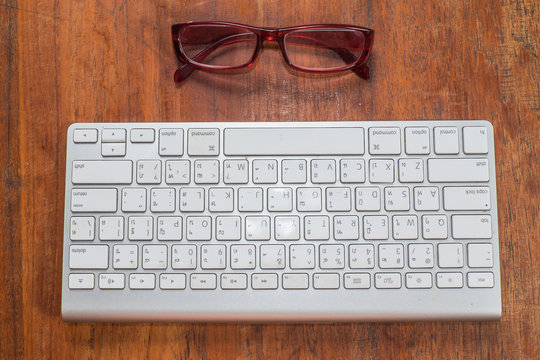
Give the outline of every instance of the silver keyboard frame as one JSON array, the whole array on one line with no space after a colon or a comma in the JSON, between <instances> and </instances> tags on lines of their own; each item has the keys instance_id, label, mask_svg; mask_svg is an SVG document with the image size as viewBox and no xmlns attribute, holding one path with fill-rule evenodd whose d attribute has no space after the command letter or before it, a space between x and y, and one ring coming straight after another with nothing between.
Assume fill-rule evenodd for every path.
<instances>
[{"instance_id":1,"label":"silver keyboard frame","mask_svg":"<svg viewBox=\"0 0 540 360\"><path fill-rule=\"evenodd\" d=\"M393 321L416 320L493 320L501 317L501 298L496 183L493 128L490 122L479 120L458 121L383 121L317 122L274 122L120 123L77 123L70 126L67 133L65 204L63 254L62 295L62 318L68 321L317 321ZM223 154L224 128L321 127L364 127L364 155L342 156L337 158L362 157L368 162L370 158L396 159L407 157L427 159L431 157L450 157L455 158L472 157L463 154L461 130L459 135L460 155L433 155L433 130L434 126L485 126L488 130L488 155L477 156L488 158L492 209L481 212L492 216L494 263L494 288L468 288L464 273L464 287L459 289L437 289L434 275L432 289L406 289L403 275L411 270L406 267L397 269L326 270L340 275L342 284L343 274L347 272L371 273L371 288L366 290L347 290L342 287L338 290L284 290L279 287L275 290L252 290L249 285L252 277L248 276L248 290L223 290L219 288L219 273L234 272L229 269L182 271L189 278L191 272L210 272L218 274L218 288L214 290L191 290L188 285L185 290L159 290L159 274L175 272L169 268L165 270L104 270L78 271L96 274L96 287L92 290L72 290L68 288L70 232L70 194L73 187L71 179L71 165L74 160L102 159L100 142L102 128L125 128L127 132L127 152L125 157L113 159L131 160L144 159L208 158L221 160L246 157L230 157ZM158 155L156 143L131 145L129 137L132 128L156 128L155 142L159 142L159 128L184 128L184 155L180 157L162 157ZM130 290L128 285L122 290L100 290L97 285L97 275L103 272L125 273L127 282L130 272L156 273L156 288L152 290ZM187 157L187 132L189 128L220 128L220 155L212 157ZM370 155L367 149L369 127L401 127L402 155ZM431 153L427 155L405 155L403 129L408 126L425 126L431 129ZM373 274L377 272L398 272L402 274L402 287L398 289L378 289L374 287ZM99 129L98 144L73 144L73 130L86 128ZM234 187L249 186L265 187L266 185L252 184L250 170L250 183L241 185L199 185L205 188L220 186ZM251 243L255 245L277 243L289 245L293 242L271 240ZM361 215L396 215L395 211L387 214L383 206L381 212L357 213ZM293 271L285 269L276 271L249 270L245 273L262 272L284 273ZM310 287L313 273L325 271L314 269L299 271L310 274ZM97 185L93 187L121 188L127 185ZM280 156L250 156L249 158L273 158L281 160ZM466 273L469 269L465 257L464 268L454 270ZM402 240L396 242L405 244L423 241L419 240ZM425 182L401 185L411 187L429 184ZM433 268L424 270L435 274L439 269L435 263ZM109 246L130 242L126 238L121 242L109 242ZM346 184L351 187L371 185L368 181L362 184ZM335 158L338 156L309 156L308 158ZM422 242L438 243L452 240L427 240ZM98 240L91 242L76 241L77 244L96 244ZM139 244L155 244L159 241L154 239ZM365 240L337 242L346 245ZM179 242L159 242L167 244L178 243L194 243L183 240ZM324 209L318 214L333 216ZM440 188L451 183L436 183ZM157 216L148 210L143 215ZM101 214L84 213L98 218ZM197 215L213 215L206 211ZM386 241L370 241L375 245ZM424 173L426 178L427 164L425 160ZM292 156L289 158L306 158L306 156ZM310 185L308 180L307 186L333 186L329 185ZM227 215L239 215L237 210ZM424 214L413 210L409 214ZM278 183L270 186L282 186L279 178ZM288 188L300 185L285 184ZM383 187L393 184L374 184ZM199 243L218 243L214 240ZM335 242L331 240L315 244ZM447 213L442 208L438 213ZM464 244L468 240L457 240ZM294 210L291 215L298 215Z\"/></svg>"}]
</instances>

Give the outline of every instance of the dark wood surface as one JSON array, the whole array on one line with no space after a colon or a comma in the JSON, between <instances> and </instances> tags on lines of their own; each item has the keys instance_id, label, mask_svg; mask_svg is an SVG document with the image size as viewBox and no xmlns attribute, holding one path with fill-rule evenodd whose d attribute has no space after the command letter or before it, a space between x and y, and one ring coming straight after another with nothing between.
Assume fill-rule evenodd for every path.
<instances>
[{"instance_id":1,"label":"dark wood surface","mask_svg":"<svg viewBox=\"0 0 540 360\"><path fill-rule=\"evenodd\" d=\"M58 359L141 358L351 358L540 359L540 313L539 163L540 96L539 67L539 4L537 0L467 1L278 1L246 0L228 1L0 0L0 358ZM503 308L500 322L467 322L303 324L64 323L60 316L62 243L66 132L69 123L87 121L256 121L385 120L390 119L488 119L495 127ZM227 20L262 26L285 26L309 23L351 23L375 29L375 40L370 63L372 78L365 82L351 73L330 76L304 75L287 69L276 46L267 45L254 69L238 75L220 75L198 72L177 88L171 79L177 64L171 47L170 24L190 20Z\"/></svg>"}]
</instances>

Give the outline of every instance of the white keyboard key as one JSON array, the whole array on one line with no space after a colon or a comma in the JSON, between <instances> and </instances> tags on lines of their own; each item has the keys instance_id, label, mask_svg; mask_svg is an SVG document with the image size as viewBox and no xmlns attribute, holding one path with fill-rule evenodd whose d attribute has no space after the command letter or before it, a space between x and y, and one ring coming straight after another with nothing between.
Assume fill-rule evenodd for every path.
<instances>
[{"instance_id":1,"label":"white keyboard key","mask_svg":"<svg viewBox=\"0 0 540 360\"><path fill-rule=\"evenodd\" d=\"M204 211L205 207L205 196L203 188L179 188L179 210L182 212L200 212Z\"/></svg>"},{"instance_id":2,"label":"white keyboard key","mask_svg":"<svg viewBox=\"0 0 540 360\"><path fill-rule=\"evenodd\" d=\"M138 129L131 129L130 134L130 141L133 143L153 143L155 140L155 133L154 129L146 128L142 128Z\"/></svg>"},{"instance_id":3,"label":"white keyboard key","mask_svg":"<svg viewBox=\"0 0 540 360\"><path fill-rule=\"evenodd\" d=\"M359 218L355 215L349 215L347 216L334 216L334 239L339 240L358 240L360 235L359 226Z\"/></svg>"},{"instance_id":4,"label":"white keyboard key","mask_svg":"<svg viewBox=\"0 0 540 360\"><path fill-rule=\"evenodd\" d=\"M201 248L201 269L225 269L226 265L226 245L203 245Z\"/></svg>"},{"instance_id":5,"label":"white keyboard key","mask_svg":"<svg viewBox=\"0 0 540 360\"><path fill-rule=\"evenodd\" d=\"M430 131L428 127L406 127L405 130L405 151L407 154L414 155L419 154L417 155L429 154L430 150Z\"/></svg>"},{"instance_id":6,"label":"white keyboard key","mask_svg":"<svg viewBox=\"0 0 540 360\"><path fill-rule=\"evenodd\" d=\"M161 160L138 160L137 163L137 184L157 184L161 183Z\"/></svg>"},{"instance_id":7,"label":"white keyboard key","mask_svg":"<svg viewBox=\"0 0 540 360\"><path fill-rule=\"evenodd\" d=\"M398 167L399 181L403 183L420 183L424 181L424 172L423 159L409 158L407 159L399 159L398 163Z\"/></svg>"},{"instance_id":8,"label":"white keyboard key","mask_svg":"<svg viewBox=\"0 0 540 360\"><path fill-rule=\"evenodd\" d=\"M247 160L225 160L223 163L223 179L224 183L229 184L246 184L249 179L248 168L249 170L249 165Z\"/></svg>"},{"instance_id":9,"label":"white keyboard key","mask_svg":"<svg viewBox=\"0 0 540 360\"><path fill-rule=\"evenodd\" d=\"M72 269L108 269L108 245L71 245L69 253L69 267Z\"/></svg>"},{"instance_id":10,"label":"white keyboard key","mask_svg":"<svg viewBox=\"0 0 540 360\"><path fill-rule=\"evenodd\" d=\"M139 290L147 290L154 289L155 287L155 275L153 274L147 274L140 273L136 274L130 274L129 279L129 285L130 289Z\"/></svg>"},{"instance_id":11,"label":"white keyboard key","mask_svg":"<svg viewBox=\"0 0 540 360\"><path fill-rule=\"evenodd\" d=\"M442 288L462 288L463 286L463 277L462 273L437 273L437 287Z\"/></svg>"},{"instance_id":12,"label":"white keyboard key","mask_svg":"<svg viewBox=\"0 0 540 360\"><path fill-rule=\"evenodd\" d=\"M369 289L371 286L370 275L366 273L344 273L344 287L347 289Z\"/></svg>"},{"instance_id":13,"label":"white keyboard key","mask_svg":"<svg viewBox=\"0 0 540 360\"><path fill-rule=\"evenodd\" d=\"M122 211L127 212L146 212L146 188L122 188Z\"/></svg>"},{"instance_id":14,"label":"white keyboard key","mask_svg":"<svg viewBox=\"0 0 540 360\"><path fill-rule=\"evenodd\" d=\"M489 272L471 272L467 274L468 286L471 288L490 288L494 287L494 277L493 273Z\"/></svg>"},{"instance_id":15,"label":"white keyboard key","mask_svg":"<svg viewBox=\"0 0 540 360\"><path fill-rule=\"evenodd\" d=\"M444 187L444 206L445 210L489 210L491 207L489 187Z\"/></svg>"},{"instance_id":16,"label":"white keyboard key","mask_svg":"<svg viewBox=\"0 0 540 360\"><path fill-rule=\"evenodd\" d=\"M143 269L167 269L167 258L168 254L167 249L167 245L144 245L142 248L142 265Z\"/></svg>"},{"instance_id":17,"label":"white keyboard key","mask_svg":"<svg viewBox=\"0 0 540 360\"><path fill-rule=\"evenodd\" d=\"M434 264L434 249L432 244L409 244L408 249L409 268L433 268Z\"/></svg>"},{"instance_id":18,"label":"white keyboard key","mask_svg":"<svg viewBox=\"0 0 540 360\"><path fill-rule=\"evenodd\" d=\"M285 184L303 184L307 182L307 165L306 160L296 159L287 159L282 161L282 182Z\"/></svg>"},{"instance_id":19,"label":"white keyboard key","mask_svg":"<svg viewBox=\"0 0 540 360\"><path fill-rule=\"evenodd\" d=\"M164 290L181 290L186 288L186 275L184 274L160 274L160 288Z\"/></svg>"},{"instance_id":20,"label":"white keyboard key","mask_svg":"<svg viewBox=\"0 0 540 360\"><path fill-rule=\"evenodd\" d=\"M152 212L175 212L175 202L176 196L174 188L154 188L150 190L150 207Z\"/></svg>"},{"instance_id":21,"label":"white keyboard key","mask_svg":"<svg viewBox=\"0 0 540 360\"><path fill-rule=\"evenodd\" d=\"M440 209L439 196L439 191L438 187L414 187L414 206L415 210L420 211L435 211Z\"/></svg>"},{"instance_id":22,"label":"white keyboard key","mask_svg":"<svg viewBox=\"0 0 540 360\"><path fill-rule=\"evenodd\" d=\"M345 249L344 245L338 244L325 244L319 246L319 267L322 269L343 269L345 265Z\"/></svg>"},{"instance_id":23,"label":"white keyboard key","mask_svg":"<svg viewBox=\"0 0 540 360\"><path fill-rule=\"evenodd\" d=\"M346 187L328 187L326 190L326 209L330 212L343 211L347 212L351 210L351 192L350 188Z\"/></svg>"},{"instance_id":24,"label":"white keyboard key","mask_svg":"<svg viewBox=\"0 0 540 360\"><path fill-rule=\"evenodd\" d=\"M78 274L69 274L68 281L68 285L69 289L85 289L89 290L94 288L94 274L80 274L76 273ZM97 133L96 136L97 138Z\"/></svg>"},{"instance_id":25,"label":"white keyboard key","mask_svg":"<svg viewBox=\"0 0 540 360\"><path fill-rule=\"evenodd\" d=\"M217 278L216 274L208 274L194 273L196 274L191 274L190 279L190 285L191 289L196 290L211 290L216 289L217 285Z\"/></svg>"},{"instance_id":26,"label":"white keyboard key","mask_svg":"<svg viewBox=\"0 0 540 360\"><path fill-rule=\"evenodd\" d=\"M72 166L72 184L132 184L132 161L112 161L96 161L73 161Z\"/></svg>"},{"instance_id":27,"label":"white keyboard key","mask_svg":"<svg viewBox=\"0 0 540 360\"><path fill-rule=\"evenodd\" d=\"M109 273L104 273L99 275L99 288L102 289L124 289L125 285L125 275L123 274Z\"/></svg>"},{"instance_id":28,"label":"white keyboard key","mask_svg":"<svg viewBox=\"0 0 540 360\"><path fill-rule=\"evenodd\" d=\"M94 236L95 228L95 217L71 217L70 224L70 239L76 241L90 241L94 240L95 234Z\"/></svg>"},{"instance_id":29,"label":"white keyboard key","mask_svg":"<svg viewBox=\"0 0 540 360\"><path fill-rule=\"evenodd\" d=\"M230 258L230 267L235 270L240 269L254 269L256 265L256 249L254 245L232 245L230 248L231 255Z\"/></svg>"},{"instance_id":30,"label":"white keyboard key","mask_svg":"<svg viewBox=\"0 0 540 360\"><path fill-rule=\"evenodd\" d=\"M285 269L285 245L260 245L260 269Z\"/></svg>"},{"instance_id":31,"label":"white keyboard key","mask_svg":"<svg viewBox=\"0 0 540 360\"><path fill-rule=\"evenodd\" d=\"M438 261L439 267L444 268L458 268L463 267L464 260L463 248L462 244L438 244Z\"/></svg>"},{"instance_id":32,"label":"white keyboard key","mask_svg":"<svg viewBox=\"0 0 540 360\"><path fill-rule=\"evenodd\" d=\"M408 273L405 275L406 283L406 287L410 289L421 289L432 288L433 284L432 283L432 277L431 273Z\"/></svg>"},{"instance_id":33,"label":"white keyboard key","mask_svg":"<svg viewBox=\"0 0 540 360\"><path fill-rule=\"evenodd\" d=\"M401 273L375 273L375 287L379 289L397 289L401 288Z\"/></svg>"},{"instance_id":34,"label":"white keyboard key","mask_svg":"<svg viewBox=\"0 0 540 360\"><path fill-rule=\"evenodd\" d=\"M158 217L157 222L157 236L158 240L177 240L177 241L182 239L182 217L170 216L165 217Z\"/></svg>"},{"instance_id":35,"label":"white keyboard key","mask_svg":"<svg viewBox=\"0 0 540 360\"><path fill-rule=\"evenodd\" d=\"M194 179L195 183L200 184L215 184L219 183L219 164L218 160L196 160L194 163Z\"/></svg>"},{"instance_id":36,"label":"white keyboard key","mask_svg":"<svg viewBox=\"0 0 540 360\"><path fill-rule=\"evenodd\" d=\"M217 240L241 240L241 218L238 216L220 216L216 218L216 226L215 235Z\"/></svg>"},{"instance_id":37,"label":"white keyboard key","mask_svg":"<svg viewBox=\"0 0 540 360\"><path fill-rule=\"evenodd\" d=\"M393 268L391 269L404 268L404 252L402 244L381 244L378 249L379 257L379 267L382 269Z\"/></svg>"},{"instance_id":38,"label":"white keyboard key","mask_svg":"<svg viewBox=\"0 0 540 360\"><path fill-rule=\"evenodd\" d=\"M285 273L282 277L282 285L283 289L307 289L309 286L309 278L308 274L302 273Z\"/></svg>"},{"instance_id":39,"label":"white keyboard key","mask_svg":"<svg viewBox=\"0 0 540 360\"><path fill-rule=\"evenodd\" d=\"M136 269L138 266L138 245L115 245L113 248L113 269Z\"/></svg>"},{"instance_id":40,"label":"white keyboard key","mask_svg":"<svg viewBox=\"0 0 540 360\"><path fill-rule=\"evenodd\" d=\"M315 245L309 245L304 244L300 245L296 244L290 246L289 252L290 260L289 265L291 269L311 269L315 268Z\"/></svg>"},{"instance_id":41,"label":"white keyboard key","mask_svg":"<svg viewBox=\"0 0 540 360\"><path fill-rule=\"evenodd\" d=\"M392 155L401 153L401 143L400 128L388 127L382 127L378 128L369 128L369 150L370 154L377 155Z\"/></svg>"},{"instance_id":42,"label":"white keyboard key","mask_svg":"<svg viewBox=\"0 0 540 360\"><path fill-rule=\"evenodd\" d=\"M300 240L300 220L298 216L276 216L274 219L275 224L274 225L275 233L274 235L276 240Z\"/></svg>"},{"instance_id":43,"label":"white keyboard key","mask_svg":"<svg viewBox=\"0 0 540 360\"><path fill-rule=\"evenodd\" d=\"M318 160L311 160L311 179L312 183L316 184L329 183L336 183L336 165L335 160L331 159L322 159Z\"/></svg>"},{"instance_id":44,"label":"white keyboard key","mask_svg":"<svg viewBox=\"0 0 540 360\"><path fill-rule=\"evenodd\" d=\"M159 155L164 156L183 156L183 129L179 128L166 128L164 129L159 129Z\"/></svg>"},{"instance_id":45,"label":"white keyboard key","mask_svg":"<svg viewBox=\"0 0 540 360\"><path fill-rule=\"evenodd\" d=\"M258 184L273 184L277 183L278 177L278 165L277 160L271 160L262 159L258 160L253 160L252 166L253 170L253 183Z\"/></svg>"},{"instance_id":46,"label":"white keyboard key","mask_svg":"<svg viewBox=\"0 0 540 360\"><path fill-rule=\"evenodd\" d=\"M393 160L389 159L379 159L375 160L373 159L369 161L369 176L370 182L375 183L392 183L394 180L394 164Z\"/></svg>"},{"instance_id":47,"label":"white keyboard key","mask_svg":"<svg viewBox=\"0 0 540 360\"><path fill-rule=\"evenodd\" d=\"M375 260L375 255L374 246L370 244L356 244L349 246L349 267L352 269L367 269L374 268Z\"/></svg>"},{"instance_id":48,"label":"white keyboard key","mask_svg":"<svg viewBox=\"0 0 540 360\"><path fill-rule=\"evenodd\" d=\"M472 159L468 158L464 159L457 159L440 158L436 159L428 159L428 177L430 182L485 182L489 181L489 164L487 159Z\"/></svg>"},{"instance_id":49,"label":"white keyboard key","mask_svg":"<svg viewBox=\"0 0 540 360\"><path fill-rule=\"evenodd\" d=\"M73 142L76 143L96 143L98 138L98 133L97 129L75 129L73 132Z\"/></svg>"},{"instance_id":50,"label":"white keyboard key","mask_svg":"<svg viewBox=\"0 0 540 360\"><path fill-rule=\"evenodd\" d=\"M165 179L167 184L189 184L190 180L190 160L168 160L165 164Z\"/></svg>"},{"instance_id":51,"label":"white keyboard key","mask_svg":"<svg viewBox=\"0 0 540 360\"><path fill-rule=\"evenodd\" d=\"M257 273L252 275L252 279L251 283L254 290L277 289L278 287L278 275L271 273Z\"/></svg>"},{"instance_id":52,"label":"white keyboard key","mask_svg":"<svg viewBox=\"0 0 540 360\"><path fill-rule=\"evenodd\" d=\"M464 153L469 154L488 154L488 146L487 131L485 127L463 127L463 141Z\"/></svg>"},{"instance_id":53,"label":"white keyboard key","mask_svg":"<svg viewBox=\"0 0 540 360\"><path fill-rule=\"evenodd\" d=\"M125 156L126 152L126 144L124 143L102 143L102 156L106 157Z\"/></svg>"},{"instance_id":54,"label":"white keyboard key","mask_svg":"<svg viewBox=\"0 0 540 360\"><path fill-rule=\"evenodd\" d=\"M247 274L240 274L226 273L221 275L221 288L225 290L242 290L247 289Z\"/></svg>"},{"instance_id":55,"label":"white keyboard key","mask_svg":"<svg viewBox=\"0 0 540 360\"><path fill-rule=\"evenodd\" d=\"M128 236L129 240L152 240L153 236L153 217L129 217L128 222Z\"/></svg>"},{"instance_id":56,"label":"white keyboard key","mask_svg":"<svg viewBox=\"0 0 540 360\"><path fill-rule=\"evenodd\" d=\"M434 148L436 154L459 154L458 130L456 127L434 127Z\"/></svg>"},{"instance_id":57,"label":"white keyboard key","mask_svg":"<svg viewBox=\"0 0 540 360\"><path fill-rule=\"evenodd\" d=\"M268 211L273 212L288 212L292 211L293 207L293 193L292 188L285 187L283 188L273 188L268 188L267 203Z\"/></svg>"},{"instance_id":58,"label":"white keyboard key","mask_svg":"<svg viewBox=\"0 0 540 360\"><path fill-rule=\"evenodd\" d=\"M210 188L209 191L209 206L208 208L210 212L232 212L234 209L234 188Z\"/></svg>"},{"instance_id":59,"label":"white keyboard key","mask_svg":"<svg viewBox=\"0 0 540 360\"><path fill-rule=\"evenodd\" d=\"M315 187L306 187L304 188L297 188L297 211L301 212L316 211L322 211L322 192L321 188Z\"/></svg>"},{"instance_id":60,"label":"white keyboard key","mask_svg":"<svg viewBox=\"0 0 540 360\"><path fill-rule=\"evenodd\" d=\"M418 220L416 215L408 215L404 216L393 216L393 238L397 240L413 240L418 238Z\"/></svg>"},{"instance_id":61,"label":"white keyboard key","mask_svg":"<svg viewBox=\"0 0 540 360\"><path fill-rule=\"evenodd\" d=\"M447 215L426 215L422 216L423 227L423 239L446 239L448 236L448 224Z\"/></svg>"},{"instance_id":62,"label":"white keyboard key","mask_svg":"<svg viewBox=\"0 0 540 360\"><path fill-rule=\"evenodd\" d=\"M215 156L219 155L220 147L219 137L220 132L219 129L199 128L195 129L189 129L187 142L188 148L188 155L193 156Z\"/></svg>"},{"instance_id":63,"label":"white keyboard key","mask_svg":"<svg viewBox=\"0 0 540 360\"><path fill-rule=\"evenodd\" d=\"M468 263L469 267L474 268L489 268L493 267L494 263L494 259L493 248L492 244L486 243L468 243Z\"/></svg>"},{"instance_id":64,"label":"white keyboard key","mask_svg":"<svg viewBox=\"0 0 540 360\"><path fill-rule=\"evenodd\" d=\"M335 273L315 273L313 276L313 289L339 289L340 285L340 278L339 274Z\"/></svg>"},{"instance_id":65,"label":"white keyboard key","mask_svg":"<svg viewBox=\"0 0 540 360\"><path fill-rule=\"evenodd\" d=\"M245 219L245 234L246 240L269 240L271 234L270 217L266 216L247 216Z\"/></svg>"},{"instance_id":66,"label":"white keyboard key","mask_svg":"<svg viewBox=\"0 0 540 360\"><path fill-rule=\"evenodd\" d=\"M124 236L124 219L121 215L120 217L99 217L99 236L100 240L123 240Z\"/></svg>"},{"instance_id":67,"label":"white keyboard key","mask_svg":"<svg viewBox=\"0 0 540 360\"><path fill-rule=\"evenodd\" d=\"M263 209L263 192L262 188L238 188L238 210L241 212L261 212Z\"/></svg>"},{"instance_id":68,"label":"white keyboard key","mask_svg":"<svg viewBox=\"0 0 540 360\"><path fill-rule=\"evenodd\" d=\"M195 269L197 266L197 247L194 245L173 245L171 251L172 255L171 262L171 267L176 270L183 269Z\"/></svg>"},{"instance_id":69,"label":"white keyboard key","mask_svg":"<svg viewBox=\"0 0 540 360\"><path fill-rule=\"evenodd\" d=\"M186 218L186 236L187 240L194 241L203 241L210 240L212 236L212 218L208 216L190 216Z\"/></svg>"},{"instance_id":70,"label":"white keyboard key","mask_svg":"<svg viewBox=\"0 0 540 360\"><path fill-rule=\"evenodd\" d=\"M328 216L304 216L304 238L307 240L328 240L330 237L330 221Z\"/></svg>"},{"instance_id":71,"label":"white keyboard key","mask_svg":"<svg viewBox=\"0 0 540 360\"><path fill-rule=\"evenodd\" d=\"M388 239L389 235L388 222L388 217L383 215L375 215L373 216L364 216L363 219L364 239L368 240L384 240Z\"/></svg>"},{"instance_id":72,"label":"white keyboard key","mask_svg":"<svg viewBox=\"0 0 540 360\"><path fill-rule=\"evenodd\" d=\"M102 142L107 143L121 143L126 142L126 130L124 129L103 129L102 132Z\"/></svg>"},{"instance_id":73,"label":"white keyboard key","mask_svg":"<svg viewBox=\"0 0 540 360\"><path fill-rule=\"evenodd\" d=\"M380 188L376 187L356 187L356 200L355 205L357 211L379 211L381 208L381 197Z\"/></svg>"},{"instance_id":74,"label":"white keyboard key","mask_svg":"<svg viewBox=\"0 0 540 360\"><path fill-rule=\"evenodd\" d=\"M78 188L71 190L71 210L73 213L82 212L117 212L117 189L82 189Z\"/></svg>"},{"instance_id":75,"label":"white keyboard key","mask_svg":"<svg viewBox=\"0 0 540 360\"><path fill-rule=\"evenodd\" d=\"M452 215L452 236L456 239L490 239L492 236L491 219L491 215Z\"/></svg>"},{"instance_id":76,"label":"white keyboard key","mask_svg":"<svg viewBox=\"0 0 540 360\"><path fill-rule=\"evenodd\" d=\"M341 159L340 162L340 179L342 183L361 183L365 182L365 163L364 159Z\"/></svg>"},{"instance_id":77,"label":"white keyboard key","mask_svg":"<svg viewBox=\"0 0 540 360\"><path fill-rule=\"evenodd\" d=\"M410 208L409 187L385 187L385 209L388 211L408 211Z\"/></svg>"}]
</instances>

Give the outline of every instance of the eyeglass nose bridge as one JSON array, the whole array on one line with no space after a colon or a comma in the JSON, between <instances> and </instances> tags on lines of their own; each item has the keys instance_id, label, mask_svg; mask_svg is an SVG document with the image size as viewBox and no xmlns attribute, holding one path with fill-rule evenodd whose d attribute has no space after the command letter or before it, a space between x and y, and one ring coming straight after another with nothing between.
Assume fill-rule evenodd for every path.
<instances>
[{"instance_id":1,"label":"eyeglass nose bridge","mask_svg":"<svg viewBox=\"0 0 540 360\"><path fill-rule=\"evenodd\" d=\"M264 28L266 29L262 29L260 34L262 41L278 41L279 30L274 28Z\"/></svg>"}]
</instances>

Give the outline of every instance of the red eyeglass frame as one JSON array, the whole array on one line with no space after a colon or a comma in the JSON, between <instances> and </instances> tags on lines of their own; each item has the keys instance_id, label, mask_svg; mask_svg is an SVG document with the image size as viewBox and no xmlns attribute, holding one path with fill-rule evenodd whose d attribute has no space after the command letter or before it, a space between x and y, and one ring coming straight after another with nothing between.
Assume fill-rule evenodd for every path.
<instances>
[{"instance_id":1,"label":"red eyeglass frame","mask_svg":"<svg viewBox=\"0 0 540 360\"><path fill-rule=\"evenodd\" d=\"M264 41L277 41L285 61L292 68L299 71L311 73L331 73L351 70L360 77L366 80L369 79L369 68L365 63L368 57L373 41L374 30L350 25L334 24L318 24L281 28L257 27L235 23L219 21L209 21L205 22L189 22L174 24L171 27L173 45L177 58L184 64L175 71L174 78L175 83L179 83L187 78L194 70L198 69L219 71L223 70L225 71L236 70L249 67L254 63L262 47ZM364 36L364 46L362 52L356 61L350 64L339 67L328 69L321 69L305 68L294 65L290 60L285 45L284 38L288 33L299 30L314 29L348 29L362 32ZM186 55L180 44L179 37L181 30L188 26L194 25L218 25L232 27L250 31L257 36L256 48L251 59L247 63L237 66L224 66L208 65L195 62ZM344 60L351 56L357 57L344 48L331 48ZM200 52L212 51L212 48L208 48Z\"/></svg>"}]
</instances>

